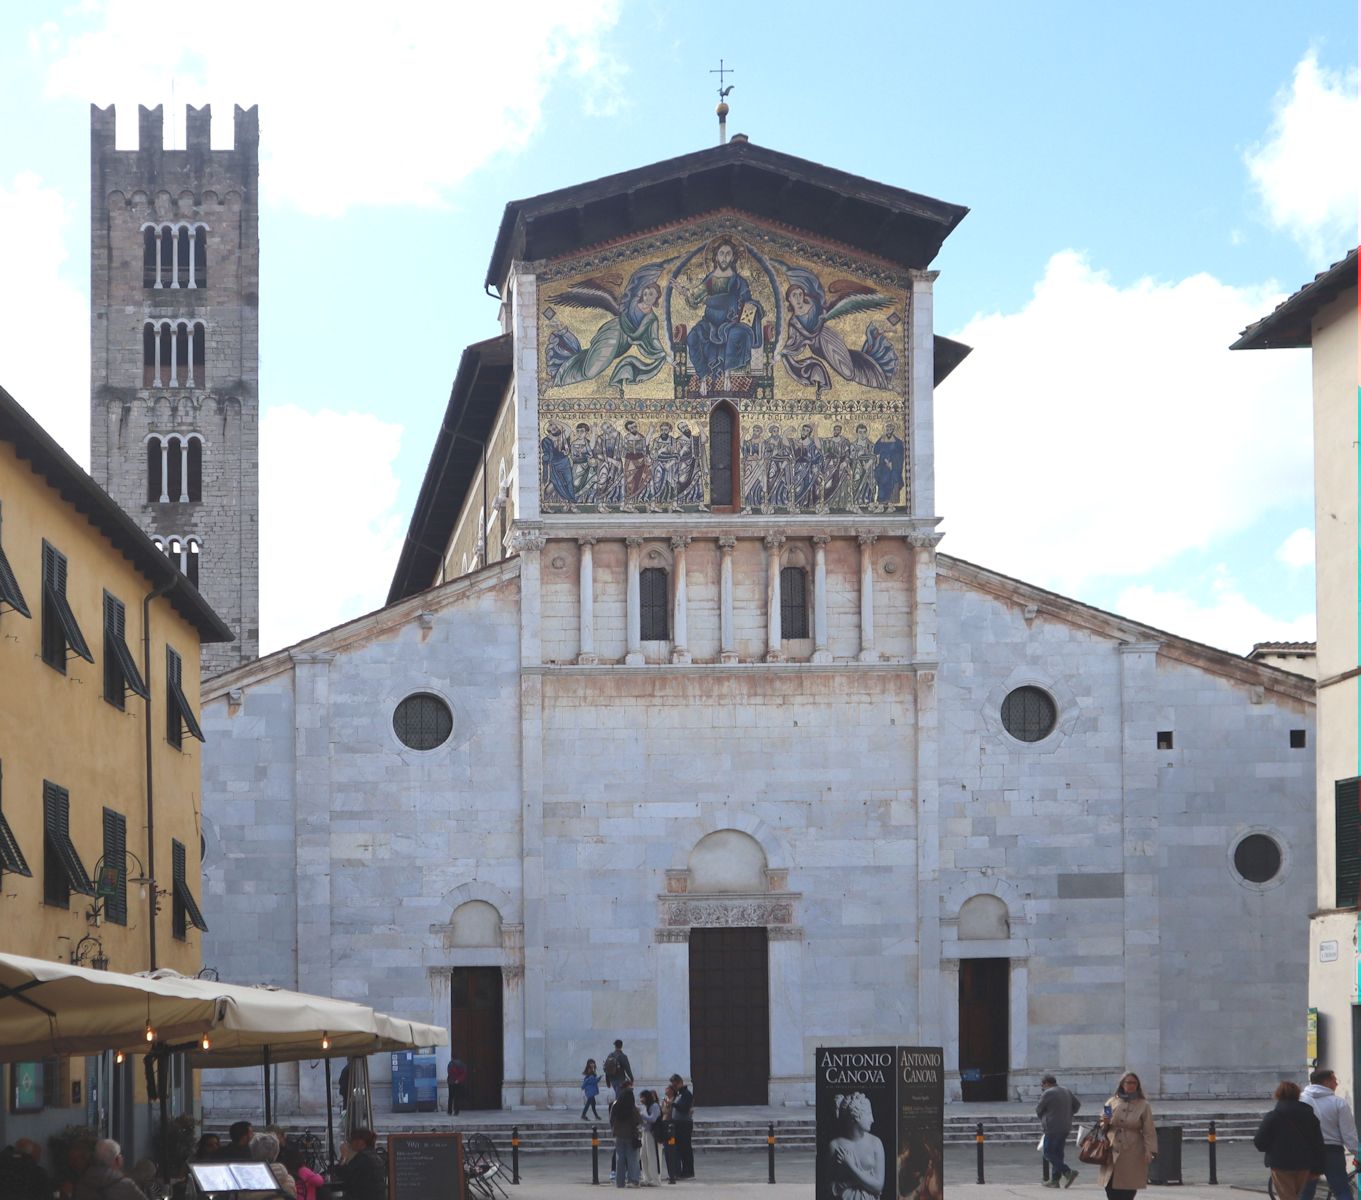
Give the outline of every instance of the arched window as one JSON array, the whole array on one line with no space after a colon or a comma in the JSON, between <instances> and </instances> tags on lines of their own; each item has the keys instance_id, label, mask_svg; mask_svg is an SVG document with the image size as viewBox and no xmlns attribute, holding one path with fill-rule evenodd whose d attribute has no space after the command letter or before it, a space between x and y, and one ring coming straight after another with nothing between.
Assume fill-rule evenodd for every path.
<instances>
[{"instance_id":1,"label":"arched window","mask_svg":"<svg viewBox=\"0 0 1361 1200\"><path fill-rule=\"evenodd\" d=\"M160 437L152 436L146 441L147 463L147 503L161 503L163 492L162 455L162 443Z\"/></svg>"},{"instance_id":2,"label":"arched window","mask_svg":"<svg viewBox=\"0 0 1361 1200\"><path fill-rule=\"evenodd\" d=\"M188 441L186 472L186 491L189 502L202 502L202 442L200 438L190 437Z\"/></svg>"},{"instance_id":3,"label":"arched window","mask_svg":"<svg viewBox=\"0 0 1361 1200\"><path fill-rule=\"evenodd\" d=\"M143 285L150 289L191 289L207 287L206 237L208 230L203 224L148 224L143 226Z\"/></svg>"},{"instance_id":4,"label":"arched window","mask_svg":"<svg viewBox=\"0 0 1361 1200\"><path fill-rule=\"evenodd\" d=\"M166 491L171 502L179 502L184 494L184 443L181 438L172 436L166 440L167 454L167 468Z\"/></svg>"},{"instance_id":5,"label":"arched window","mask_svg":"<svg viewBox=\"0 0 1361 1200\"><path fill-rule=\"evenodd\" d=\"M669 589L668 572L665 568L649 567L642 570L640 574L640 641L664 641L669 639Z\"/></svg>"},{"instance_id":6,"label":"arched window","mask_svg":"<svg viewBox=\"0 0 1361 1200\"><path fill-rule=\"evenodd\" d=\"M203 322L163 319L144 322L144 367L143 388L206 387L206 331Z\"/></svg>"},{"instance_id":7,"label":"arched window","mask_svg":"<svg viewBox=\"0 0 1361 1200\"><path fill-rule=\"evenodd\" d=\"M147 502L152 503L197 503L202 501L202 438L197 432L185 435L151 434L147 440Z\"/></svg>"},{"instance_id":8,"label":"arched window","mask_svg":"<svg viewBox=\"0 0 1361 1200\"><path fill-rule=\"evenodd\" d=\"M199 585L200 574L201 546L197 538L189 538L186 543L182 559L182 571L196 589Z\"/></svg>"},{"instance_id":9,"label":"arched window","mask_svg":"<svg viewBox=\"0 0 1361 1200\"><path fill-rule=\"evenodd\" d=\"M780 569L780 601L781 637L785 639L809 638L807 571L801 566L787 566Z\"/></svg>"},{"instance_id":10,"label":"arched window","mask_svg":"<svg viewBox=\"0 0 1361 1200\"><path fill-rule=\"evenodd\" d=\"M736 486L737 482L736 466L738 439L738 421L734 409L726 403L720 403L711 411L709 423L710 489L711 507L715 509L731 509L738 505Z\"/></svg>"}]
</instances>

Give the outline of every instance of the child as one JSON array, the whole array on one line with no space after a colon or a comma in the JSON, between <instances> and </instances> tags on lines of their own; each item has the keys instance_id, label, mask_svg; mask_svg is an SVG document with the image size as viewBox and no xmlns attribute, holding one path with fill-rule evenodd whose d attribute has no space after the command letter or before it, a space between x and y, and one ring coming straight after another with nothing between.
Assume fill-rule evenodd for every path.
<instances>
[{"instance_id":1,"label":"child","mask_svg":"<svg viewBox=\"0 0 1361 1200\"><path fill-rule=\"evenodd\" d=\"M601 1120L596 1105L596 1098L599 1092L601 1080L594 1059L588 1059L584 1069L582 1081L580 1086L585 1099L581 1115L581 1120L586 1120L588 1108L594 1115L597 1120Z\"/></svg>"}]
</instances>

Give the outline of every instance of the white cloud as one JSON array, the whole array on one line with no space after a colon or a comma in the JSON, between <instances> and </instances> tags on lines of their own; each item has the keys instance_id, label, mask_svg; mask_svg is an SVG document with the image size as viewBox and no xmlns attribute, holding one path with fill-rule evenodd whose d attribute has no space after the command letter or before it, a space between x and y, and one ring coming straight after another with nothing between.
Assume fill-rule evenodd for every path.
<instances>
[{"instance_id":1,"label":"white cloud","mask_svg":"<svg viewBox=\"0 0 1361 1200\"><path fill-rule=\"evenodd\" d=\"M548 88L561 78L576 79L596 112L617 101L620 67L611 61L603 41L618 19L618 0L518 0L514 3L456 4L419 0L397 5L236 0L228 18L211 5L187 5L167 15L136 0L92 0L85 8L91 28L70 36L45 26L30 39L34 52L49 57L48 94L117 103L120 111L120 146L135 127L137 104L175 97L181 139L184 102L213 102L216 145L223 132L230 138L232 103L259 104L262 130L262 188L266 194L310 213L334 215L360 205L440 205L463 179L499 153L523 148L536 130ZM166 142L171 142L171 114L167 106Z\"/></svg>"},{"instance_id":2,"label":"white cloud","mask_svg":"<svg viewBox=\"0 0 1361 1200\"><path fill-rule=\"evenodd\" d=\"M1215 582L1209 601L1199 600L1183 592L1163 590L1147 585L1132 585L1120 592L1117 609L1121 615L1178 635L1241 654L1247 654L1255 643L1267 641L1314 641L1316 624L1313 612L1286 619L1273 617L1247 599L1221 569L1221 577Z\"/></svg>"},{"instance_id":3,"label":"white cloud","mask_svg":"<svg viewBox=\"0 0 1361 1200\"><path fill-rule=\"evenodd\" d=\"M1289 567L1299 569L1315 566L1315 536L1313 530L1308 528L1300 528L1291 533L1277 548L1275 556L1278 561Z\"/></svg>"},{"instance_id":4,"label":"white cloud","mask_svg":"<svg viewBox=\"0 0 1361 1200\"><path fill-rule=\"evenodd\" d=\"M34 416L81 465L89 465L89 320L86 294L63 278L67 254L65 237L73 210L59 192L31 173L21 173L8 187L0 182L0 281L0 327L6 334L0 341L0 384Z\"/></svg>"},{"instance_id":5,"label":"white cloud","mask_svg":"<svg viewBox=\"0 0 1361 1200\"><path fill-rule=\"evenodd\" d=\"M1321 267L1356 244L1357 216L1361 162L1355 150L1361 143L1361 105L1356 68L1344 73L1321 68L1312 49L1297 65L1290 86L1277 95L1273 122L1265 142L1249 150L1244 159L1272 224L1296 237Z\"/></svg>"},{"instance_id":6,"label":"white cloud","mask_svg":"<svg viewBox=\"0 0 1361 1200\"><path fill-rule=\"evenodd\" d=\"M309 412L287 405L265 409L260 426L261 653L267 653L383 605L401 545L405 522L396 509L399 483L394 467L404 428L364 413Z\"/></svg>"},{"instance_id":7,"label":"white cloud","mask_svg":"<svg viewBox=\"0 0 1361 1200\"><path fill-rule=\"evenodd\" d=\"M1312 497L1311 395L1308 351L1230 352L1226 346L1241 328L1270 310L1277 297L1265 288L1232 288L1203 273L1172 283L1143 279L1121 288L1071 250L1053 255L1031 301L1017 312L979 315L955 335L975 350L936 395L937 511L945 516L946 551L1078 596L1095 578L1137 576L1189 549L1204 548L1217 538L1249 526L1263 512Z\"/></svg>"}]
</instances>

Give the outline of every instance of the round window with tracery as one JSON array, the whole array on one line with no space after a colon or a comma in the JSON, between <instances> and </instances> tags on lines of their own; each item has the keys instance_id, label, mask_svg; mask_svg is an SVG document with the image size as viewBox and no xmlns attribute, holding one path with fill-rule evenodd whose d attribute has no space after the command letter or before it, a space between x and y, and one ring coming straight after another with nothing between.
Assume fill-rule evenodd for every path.
<instances>
[{"instance_id":1,"label":"round window with tracery","mask_svg":"<svg viewBox=\"0 0 1361 1200\"><path fill-rule=\"evenodd\" d=\"M401 742L408 747L417 750L431 750L443 744L452 734L452 713L448 705L439 697L426 693L418 693L407 697L398 704L394 713L393 722L394 731Z\"/></svg>"},{"instance_id":2,"label":"round window with tracery","mask_svg":"<svg viewBox=\"0 0 1361 1200\"><path fill-rule=\"evenodd\" d=\"M1042 740L1054 730L1057 722L1057 709L1053 698L1046 692L1036 686L1024 686L1011 691L1002 702L1001 717L1004 727L1010 735L1024 742L1037 742Z\"/></svg>"}]
</instances>

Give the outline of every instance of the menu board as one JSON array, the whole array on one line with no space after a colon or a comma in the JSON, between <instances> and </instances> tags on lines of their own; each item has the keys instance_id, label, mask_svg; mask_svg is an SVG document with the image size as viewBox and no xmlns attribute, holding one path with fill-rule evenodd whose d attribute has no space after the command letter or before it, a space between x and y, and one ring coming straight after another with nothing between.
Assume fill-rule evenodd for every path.
<instances>
[{"instance_id":1,"label":"menu board","mask_svg":"<svg viewBox=\"0 0 1361 1200\"><path fill-rule=\"evenodd\" d=\"M461 1133L456 1132L390 1134L387 1139L388 1159L388 1200L466 1200Z\"/></svg>"}]
</instances>

